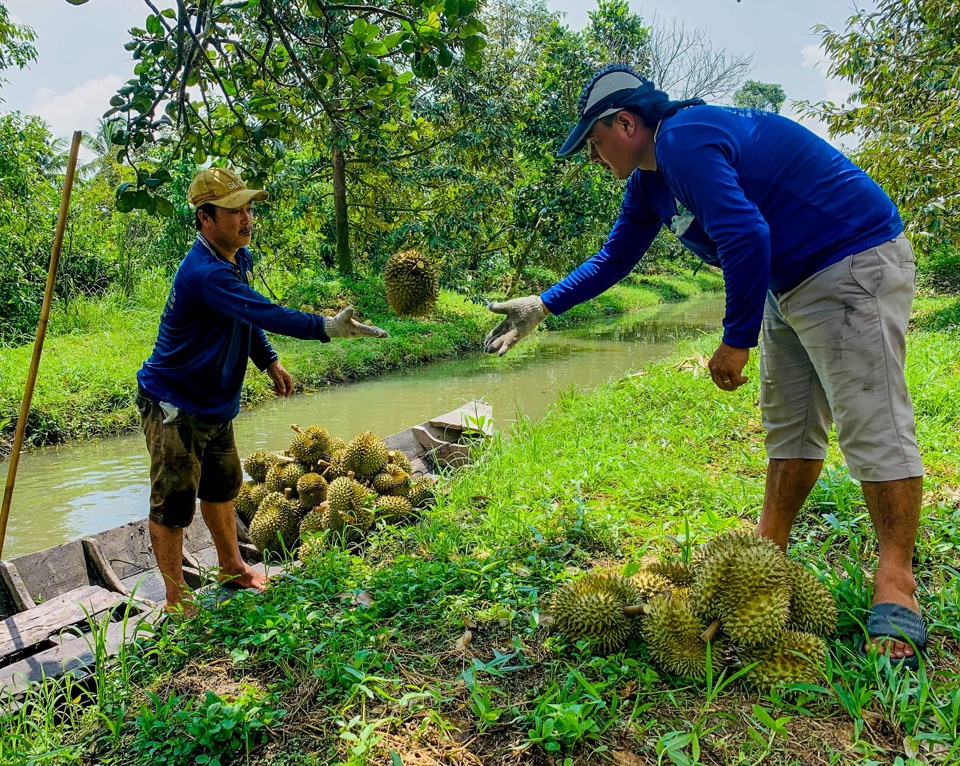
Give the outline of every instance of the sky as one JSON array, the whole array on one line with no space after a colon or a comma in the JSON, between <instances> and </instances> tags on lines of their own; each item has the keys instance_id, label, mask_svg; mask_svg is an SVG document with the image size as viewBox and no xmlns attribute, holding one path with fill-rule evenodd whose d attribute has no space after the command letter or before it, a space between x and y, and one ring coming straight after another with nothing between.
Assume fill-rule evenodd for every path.
<instances>
[{"instance_id":1,"label":"sky","mask_svg":"<svg viewBox=\"0 0 960 766\"><path fill-rule=\"evenodd\" d=\"M39 59L26 70L8 69L1 75L8 81L0 87L0 110L17 110L41 116L56 135L67 137L76 129L92 130L117 88L132 75L133 62L124 47L130 26L141 26L149 10L141 0L93 0L75 7L62 0L0 0L5 3L14 21L34 28ZM748 78L782 84L789 98L782 113L794 117L789 99L845 101L851 90L844 81L828 79L818 36L810 30L818 22L839 30L855 9L853 0L712 0L630 0L631 8L649 21L655 17L669 24L676 18L688 29L702 28L715 47L740 55L753 55L754 67ZM566 14L565 22L577 30L587 22L587 11L596 7L595 0L548 0L549 8ZM824 127L807 119L804 124L825 137ZM857 0L861 6L871 6L870 0Z\"/></svg>"}]
</instances>

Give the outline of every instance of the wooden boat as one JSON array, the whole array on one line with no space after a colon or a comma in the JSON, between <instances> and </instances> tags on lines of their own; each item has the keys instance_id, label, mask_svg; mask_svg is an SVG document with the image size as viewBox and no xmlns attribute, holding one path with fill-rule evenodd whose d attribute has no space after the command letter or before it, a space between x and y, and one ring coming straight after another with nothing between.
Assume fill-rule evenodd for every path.
<instances>
[{"instance_id":1,"label":"wooden boat","mask_svg":"<svg viewBox=\"0 0 960 766\"><path fill-rule=\"evenodd\" d=\"M0 634L0 698L11 704L32 682L69 673L82 677L90 673L96 660L92 630L98 630L101 654L112 655L163 616L159 606L164 598L164 584L153 555L147 518L114 528L93 536L0 562ZM415 476L436 474L438 468L463 465L469 458L469 443L475 436L491 436L492 413L489 404L472 401L462 407L385 438L388 448L402 450L412 461ZM213 575L218 560L211 536L198 512L194 521L184 532L183 567L186 581L194 588L219 588ZM269 575L284 567L272 564L268 570L258 550L250 543L245 524L236 518L241 551L248 563Z\"/></svg>"}]
</instances>

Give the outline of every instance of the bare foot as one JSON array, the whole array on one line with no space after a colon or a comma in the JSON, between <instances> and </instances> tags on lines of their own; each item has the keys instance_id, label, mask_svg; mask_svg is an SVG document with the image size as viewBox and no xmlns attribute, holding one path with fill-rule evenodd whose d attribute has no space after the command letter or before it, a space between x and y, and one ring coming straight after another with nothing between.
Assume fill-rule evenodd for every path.
<instances>
[{"instance_id":1,"label":"bare foot","mask_svg":"<svg viewBox=\"0 0 960 766\"><path fill-rule=\"evenodd\" d=\"M267 578L246 564L242 564L242 569L238 572L232 572L222 569L217 576L220 583L231 588L242 589L248 588L262 591L266 589L268 582Z\"/></svg>"}]
</instances>

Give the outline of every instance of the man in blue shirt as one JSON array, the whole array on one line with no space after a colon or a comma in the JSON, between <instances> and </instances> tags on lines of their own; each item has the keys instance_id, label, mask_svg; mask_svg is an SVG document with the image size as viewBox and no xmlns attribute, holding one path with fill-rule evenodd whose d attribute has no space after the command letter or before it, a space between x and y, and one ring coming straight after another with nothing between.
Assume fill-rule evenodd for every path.
<instances>
[{"instance_id":1,"label":"man in blue shirt","mask_svg":"<svg viewBox=\"0 0 960 766\"><path fill-rule=\"evenodd\" d=\"M923 470L916 442L913 412L904 376L905 333L914 294L915 264L897 209L880 187L832 146L793 121L768 112L708 106L700 100L674 101L627 67L613 65L596 74L584 88L578 106L579 120L559 154L564 157L587 145L592 160L627 182L621 212L602 250L546 292L489 306L506 317L485 339L486 352L504 354L550 313L558 314L605 291L632 271L664 224L699 258L722 269L727 297L722 342L707 365L715 385L730 392L746 383L743 370L762 334L761 403L769 462L763 510L757 531L786 549L792 523L820 474L832 423L852 476L860 481L879 542L879 562L874 581L874 604L866 629L874 644L896 662L916 666L915 648L926 645L926 629L919 615L912 564L921 500Z\"/></svg>"},{"instance_id":2,"label":"man in blue shirt","mask_svg":"<svg viewBox=\"0 0 960 766\"><path fill-rule=\"evenodd\" d=\"M354 321L352 306L329 318L277 306L251 287L253 262L248 249L253 230L252 202L268 199L265 191L246 188L242 179L227 169L213 168L198 172L187 193L196 210L197 239L177 270L161 319L154 351L137 374L140 392L137 399L151 460L150 534L158 566L166 581L166 609L195 611L182 570L182 531L193 519L197 499L217 549L221 579L236 587L264 589L265 578L246 564L240 555L233 502L244 478L231 423L240 410L240 396L248 358L273 381L276 394L286 397L293 392L292 380L267 339L265 331L324 342L336 337L386 337L386 331Z\"/></svg>"}]
</instances>

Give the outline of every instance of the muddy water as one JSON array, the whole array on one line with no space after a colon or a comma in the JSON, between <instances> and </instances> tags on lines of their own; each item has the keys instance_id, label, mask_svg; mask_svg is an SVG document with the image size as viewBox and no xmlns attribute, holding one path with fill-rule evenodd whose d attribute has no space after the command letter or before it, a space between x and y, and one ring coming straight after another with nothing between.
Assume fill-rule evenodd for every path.
<instances>
[{"instance_id":1,"label":"muddy water","mask_svg":"<svg viewBox=\"0 0 960 766\"><path fill-rule=\"evenodd\" d=\"M496 428L501 428L521 415L538 418L561 391L574 387L590 388L673 352L678 340L718 329L723 311L723 298L714 297L664 306L652 312L599 321L575 330L538 334L536 343L521 344L503 359L478 353L286 399L272 401L238 417L235 426L241 457L257 448L284 449L291 435L290 423L319 423L344 439L367 429L385 436L445 412L475 398L492 403ZM148 500L148 466L141 434L85 442L23 455L20 462L4 549L5 559L89 535L145 516Z\"/></svg>"}]
</instances>

